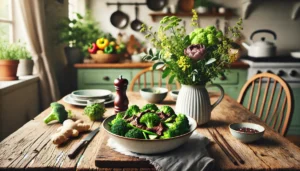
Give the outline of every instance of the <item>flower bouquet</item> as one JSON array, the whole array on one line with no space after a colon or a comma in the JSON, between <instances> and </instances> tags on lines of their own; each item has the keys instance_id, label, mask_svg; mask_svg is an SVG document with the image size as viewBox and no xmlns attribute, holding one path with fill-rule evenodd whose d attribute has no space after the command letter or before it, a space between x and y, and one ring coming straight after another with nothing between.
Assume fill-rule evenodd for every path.
<instances>
[{"instance_id":1,"label":"flower bouquet","mask_svg":"<svg viewBox=\"0 0 300 171\"><path fill-rule=\"evenodd\" d=\"M186 30L181 22L181 19L175 16L165 16L160 22L160 26L157 32L152 32L152 27L143 26L141 31L146 33L146 38L149 39L155 48L159 49L159 53L153 53L152 49L143 59L153 61L160 60L152 66L154 70L159 64L164 64L164 72L163 77L170 75L169 83L172 83L175 77L181 84L192 85L203 85L220 75L224 73L225 69L229 66L229 64L236 60L237 55L237 51L232 54L230 50L234 42L234 38L239 37L239 30L242 30L241 23L242 25L242 20L238 21L236 26L228 28L231 34L230 37L224 34L213 26L209 26L205 28L198 27L197 21L199 17L194 9L191 26L197 27L190 33L186 35Z\"/></svg>"},{"instance_id":2,"label":"flower bouquet","mask_svg":"<svg viewBox=\"0 0 300 171\"><path fill-rule=\"evenodd\" d=\"M220 103L224 95L224 91L222 87L216 84L208 85L206 84L220 75L222 75L232 62L236 60L237 55L237 51L232 51L231 49L234 42L234 38L239 37L239 31L242 30L242 19L237 22L236 26L228 28L230 35L224 34L214 26L209 26L205 28L199 27L197 23L198 15L194 9L191 25L197 27L190 33L186 35L186 29L181 23L181 19L175 16L165 16L160 22L160 26L157 32L153 32L151 26L149 27L143 24L141 31L146 33L145 37L149 40L158 51L155 53L151 50L144 56L144 60L157 61L153 65L153 69L156 69L158 65L163 71L162 77L165 78L169 75L169 85L175 79L182 84L176 102L176 112L186 114L192 117L197 121L198 125L204 124L210 120L211 110ZM206 87L209 86L214 86L220 89L221 93L220 97L214 104L210 104L209 96Z\"/></svg>"}]
</instances>

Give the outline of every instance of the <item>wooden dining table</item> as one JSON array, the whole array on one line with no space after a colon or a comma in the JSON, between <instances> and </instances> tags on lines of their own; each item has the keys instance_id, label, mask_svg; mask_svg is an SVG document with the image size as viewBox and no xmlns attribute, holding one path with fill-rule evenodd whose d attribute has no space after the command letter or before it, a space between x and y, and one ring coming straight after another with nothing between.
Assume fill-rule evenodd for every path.
<instances>
[{"instance_id":1,"label":"wooden dining table","mask_svg":"<svg viewBox=\"0 0 300 171\"><path fill-rule=\"evenodd\" d=\"M274 131L253 114L226 94L221 103L212 111L211 120L207 123L198 127L195 131L209 138L211 142L206 148L211 158L215 160L215 170L300 170L300 149L288 140ZM70 140L62 146L56 146L50 140L51 135L53 135L61 124L57 123L48 125L43 122L43 118L52 110L48 108L40 114L3 140L0 144L0 170L84 170L107 170L111 171L132 170L136 171L141 170L156 170L148 161L124 155L117 152L109 148L107 144L108 134L101 128L99 132L86 147L82 149L75 159L70 159L67 155L71 148L88 134L82 134L78 137ZM236 122L250 122L257 123L265 127L265 132L262 138L255 142L246 144L241 142L233 137L229 131L228 125ZM234 165L208 132L208 130L216 129L226 140L245 162L244 164ZM81 119L91 125L91 131L100 126L102 121L90 121L86 115L83 115L83 107L74 106L66 103L61 100L58 102L63 104L67 110L71 110L77 119ZM141 107L149 102L142 99L139 93L135 92L126 92L129 100L129 105L135 104ZM158 106L167 105L175 108L175 102L169 96ZM112 103L111 105L106 107L105 118L114 114L114 107ZM213 93L211 94L211 102L215 101L219 96Z\"/></svg>"}]
</instances>

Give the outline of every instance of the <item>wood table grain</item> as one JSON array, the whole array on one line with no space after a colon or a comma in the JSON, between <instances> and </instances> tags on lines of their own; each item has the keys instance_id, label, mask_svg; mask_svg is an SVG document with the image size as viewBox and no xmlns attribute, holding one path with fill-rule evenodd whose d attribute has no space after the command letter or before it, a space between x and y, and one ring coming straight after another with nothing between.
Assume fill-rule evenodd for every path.
<instances>
[{"instance_id":1,"label":"wood table grain","mask_svg":"<svg viewBox=\"0 0 300 171\"><path fill-rule=\"evenodd\" d=\"M208 137L212 142L206 147L211 157L215 159L216 170L300 170L300 149L296 146L261 122L258 118L234 100L226 95L223 100L212 112L212 117L210 122L197 128L198 132ZM59 147L57 147L50 142L50 137L61 124L57 124L47 125L42 122L43 118L50 112L49 108L35 118L27 123L0 143L0 170L96 170L154 170L150 164L148 168L122 168L122 161L130 160L138 163L147 163L149 162L122 155L106 147L107 136L103 130L99 132L86 148L85 147L75 159L69 159L67 156L68 152L72 146L80 141L86 134L82 135L78 138L74 139ZM262 124L266 129L263 138L251 144L245 144L240 142L232 137L228 129L228 125L235 122L252 122ZM233 165L226 155L214 141L206 129L215 127L225 138L228 142L241 156L245 160L245 164L237 166ZM102 122L91 122L86 116L82 115L83 108L70 105L60 101L68 109L72 110L76 117L92 125L92 130L100 126ZM119 165L115 165L114 168L101 168L95 165L95 160L97 156L109 161L120 161ZM130 104L136 104L140 106L148 103L140 97L139 93L127 92ZM165 105L175 106L175 102L171 100L168 96L163 103L158 106ZM113 113L113 106L106 109L105 118ZM218 97L213 93L210 101L215 101ZM104 147L103 154L97 152Z\"/></svg>"}]
</instances>

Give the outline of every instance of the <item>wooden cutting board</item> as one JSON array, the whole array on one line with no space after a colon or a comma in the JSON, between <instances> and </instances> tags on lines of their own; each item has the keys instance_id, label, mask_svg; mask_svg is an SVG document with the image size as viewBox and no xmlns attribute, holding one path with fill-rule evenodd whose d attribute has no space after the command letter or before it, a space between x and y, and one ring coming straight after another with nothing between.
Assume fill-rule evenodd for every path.
<instances>
[{"instance_id":1,"label":"wooden cutting board","mask_svg":"<svg viewBox=\"0 0 300 171\"><path fill-rule=\"evenodd\" d=\"M95 160L95 164L97 167L104 168L142 168L141 170L147 171L148 170L155 170L153 166L148 161L144 159L140 159L136 157L127 156L117 152L113 150L105 144L107 144L108 137L107 133L103 133L103 142L100 146L98 153Z\"/></svg>"}]
</instances>

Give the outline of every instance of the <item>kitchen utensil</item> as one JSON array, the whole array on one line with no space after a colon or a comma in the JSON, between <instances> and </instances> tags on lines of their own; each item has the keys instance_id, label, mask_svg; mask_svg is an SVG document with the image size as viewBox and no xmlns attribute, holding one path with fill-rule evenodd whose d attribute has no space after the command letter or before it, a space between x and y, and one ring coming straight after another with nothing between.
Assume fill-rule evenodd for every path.
<instances>
[{"instance_id":1,"label":"kitchen utensil","mask_svg":"<svg viewBox=\"0 0 300 171\"><path fill-rule=\"evenodd\" d=\"M114 27L122 29L126 27L129 21L129 19L128 15L121 11L120 8L121 4L119 3L117 3L117 11L116 11L111 15L110 20L111 23Z\"/></svg>"},{"instance_id":2,"label":"kitchen utensil","mask_svg":"<svg viewBox=\"0 0 300 171\"><path fill-rule=\"evenodd\" d=\"M241 164L242 164L246 163L244 161L236 151L231 147L223 136L223 134L222 136L216 128L215 129L215 130L218 136L221 137L222 140L229 151L234 155L236 159L238 159Z\"/></svg>"},{"instance_id":3,"label":"kitchen utensil","mask_svg":"<svg viewBox=\"0 0 300 171\"><path fill-rule=\"evenodd\" d=\"M109 97L113 93L109 90L103 89L87 89L83 90L78 90L74 91L71 93L73 98L84 100L93 99L105 99Z\"/></svg>"},{"instance_id":4,"label":"kitchen utensil","mask_svg":"<svg viewBox=\"0 0 300 171\"><path fill-rule=\"evenodd\" d=\"M98 128L97 128L88 134L88 136L82 140L77 144L73 147L72 148L68 155L68 157L72 159L72 158L76 157L76 156L81 149L82 148L90 142L95 135L99 132L100 128L99 126Z\"/></svg>"},{"instance_id":5,"label":"kitchen utensil","mask_svg":"<svg viewBox=\"0 0 300 171\"><path fill-rule=\"evenodd\" d=\"M75 101L71 96L71 94L66 95L63 99L63 101L69 104L77 106L81 106L83 107L87 106L87 101L83 102ZM105 105L109 105L113 103L114 101L115 96L111 96L113 97L109 99L104 102Z\"/></svg>"},{"instance_id":6,"label":"kitchen utensil","mask_svg":"<svg viewBox=\"0 0 300 171\"><path fill-rule=\"evenodd\" d=\"M264 57L271 57L276 55L276 46L271 42L265 41L265 37L261 37L261 39L260 41L252 42L252 44L250 46L247 44L243 42L242 44L248 51L248 56L253 57L261 58ZM253 37L258 33L268 33L273 35L275 41L276 39L276 33L270 30L266 29L260 29L262 30L257 30L252 33L250 37L250 40L253 41Z\"/></svg>"},{"instance_id":7,"label":"kitchen utensil","mask_svg":"<svg viewBox=\"0 0 300 171\"><path fill-rule=\"evenodd\" d=\"M144 99L151 103L159 103L163 101L167 95L168 91L168 89L166 88L158 87L155 87L151 88L144 88L140 89L140 93L143 98Z\"/></svg>"},{"instance_id":8,"label":"kitchen utensil","mask_svg":"<svg viewBox=\"0 0 300 171\"><path fill-rule=\"evenodd\" d=\"M296 52L292 52L290 53L292 57L296 58L300 58L300 51Z\"/></svg>"},{"instance_id":9,"label":"kitchen utensil","mask_svg":"<svg viewBox=\"0 0 300 171\"><path fill-rule=\"evenodd\" d=\"M146 4L148 8L154 11L161 11L167 4L167 0L146 0Z\"/></svg>"},{"instance_id":10,"label":"kitchen utensil","mask_svg":"<svg viewBox=\"0 0 300 171\"><path fill-rule=\"evenodd\" d=\"M229 125L229 129L232 135L239 140L244 143L249 143L255 141L259 139L263 136L265 129L263 126L253 123L241 122L243 123L234 123ZM239 131L237 130L241 128L249 128L254 129L258 131L257 133L248 133Z\"/></svg>"},{"instance_id":11,"label":"kitchen utensil","mask_svg":"<svg viewBox=\"0 0 300 171\"><path fill-rule=\"evenodd\" d=\"M235 159L226 149L220 142L214 133L212 132L208 129L207 129L209 133L210 133L212 137L222 150L231 161L234 165L238 165L238 163Z\"/></svg>"},{"instance_id":12,"label":"kitchen utensil","mask_svg":"<svg viewBox=\"0 0 300 171\"><path fill-rule=\"evenodd\" d=\"M137 5L135 7L135 21L134 19L131 23L131 28L135 31L140 31L140 30L142 26L143 22L141 22L138 18L139 9Z\"/></svg>"},{"instance_id":13,"label":"kitchen utensil","mask_svg":"<svg viewBox=\"0 0 300 171\"><path fill-rule=\"evenodd\" d=\"M187 117L189 121L190 126L190 130L189 132L182 135L167 139L155 139L151 140L141 139L137 139L129 138L121 136L114 134L110 131L110 127L109 124L116 116L117 115L112 115L104 120L102 124L103 129L107 132L110 138L126 149L130 151L142 154L154 154L166 152L174 149L178 147L188 141L190 136L197 127L197 125L196 121L192 118L188 116Z\"/></svg>"}]
</instances>

